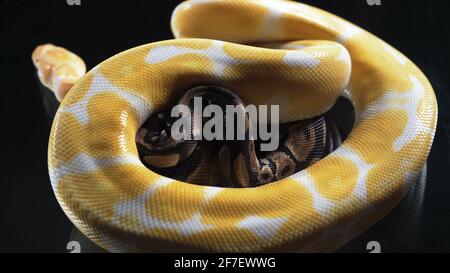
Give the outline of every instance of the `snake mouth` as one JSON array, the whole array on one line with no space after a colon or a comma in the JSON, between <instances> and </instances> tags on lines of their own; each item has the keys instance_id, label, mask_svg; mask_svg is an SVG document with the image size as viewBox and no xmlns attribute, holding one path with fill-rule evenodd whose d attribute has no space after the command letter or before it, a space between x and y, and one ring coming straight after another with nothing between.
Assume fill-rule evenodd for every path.
<instances>
[{"instance_id":1,"label":"snake mouth","mask_svg":"<svg viewBox=\"0 0 450 273\"><path fill-rule=\"evenodd\" d=\"M255 187L282 180L314 164L336 149L349 134L354 122L354 110L352 104L344 98L339 98L332 109L321 115L313 118L284 123L272 119L268 120L263 118L272 115L279 116L272 112L266 113L261 112L254 115L250 108L231 90L217 85L201 85L189 89L182 94L173 108L161 111L150 116L136 133L136 142L141 162L149 169L163 176L192 184L225 187ZM279 141L276 149L267 151L263 147L272 141L269 137L274 137ZM262 128L272 134L265 138L258 135ZM207 124L214 124L210 127L213 137L208 138L206 128ZM184 106L184 113L176 112L175 108ZM183 117L185 122L181 126L175 127ZM214 114L210 109L216 106ZM176 138L176 134L181 134L181 138ZM235 111L228 112L231 108Z\"/></svg>"}]
</instances>

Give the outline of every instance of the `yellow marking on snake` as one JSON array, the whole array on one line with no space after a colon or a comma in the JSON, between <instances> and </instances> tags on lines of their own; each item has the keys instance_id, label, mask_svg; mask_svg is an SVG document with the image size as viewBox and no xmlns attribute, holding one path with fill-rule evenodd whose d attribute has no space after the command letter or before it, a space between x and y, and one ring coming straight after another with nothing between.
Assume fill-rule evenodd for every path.
<instances>
[{"instance_id":1,"label":"yellow marking on snake","mask_svg":"<svg viewBox=\"0 0 450 273\"><path fill-rule=\"evenodd\" d=\"M171 24L176 39L148 44L125 51L101 63L80 80L63 100L53 124L49 146L49 170L56 197L71 221L89 238L109 251L155 251L155 242L193 247L213 251L265 251L269 250L332 251L369 227L389 212L401 199L427 158L436 128L437 106L434 92L426 77L409 59L377 37L337 16L304 4L275 0L194 0L181 3L173 13ZM331 108L339 95L347 96L354 104L357 118L352 132L343 144L331 154L310 167L286 179L256 188L226 189L194 185L162 177L146 168L139 162L135 142L135 133L148 116L167 107L170 100L187 88L206 83L221 85L232 90L247 104L280 104L280 121L285 122L317 116ZM267 44L269 48L250 46Z\"/></svg>"}]
</instances>

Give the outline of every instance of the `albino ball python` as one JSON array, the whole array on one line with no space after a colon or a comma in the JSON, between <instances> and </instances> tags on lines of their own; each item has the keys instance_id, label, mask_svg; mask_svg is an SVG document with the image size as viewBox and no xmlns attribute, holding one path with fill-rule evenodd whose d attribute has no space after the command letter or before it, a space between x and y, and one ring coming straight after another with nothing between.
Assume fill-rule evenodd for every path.
<instances>
[{"instance_id":1,"label":"albino ball python","mask_svg":"<svg viewBox=\"0 0 450 273\"><path fill-rule=\"evenodd\" d=\"M71 221L89 238L109 251L158 251L169 245L184 246L212 251L331 251L353 238L383 217L398 203L410 187L427 158L436 128L437 106L433 89L425 76L409 59L380 39L360 28L334 15L308 5L278 0L194 0L181 3L173 13L171 25L176 39L148 44L125 51L98 65L77 82L62 102L53 124L48 151L49 172L56 197ZM352 132L341 146L329 155L306 169L280 181L253 188L223 188L188 184L159 175L145 167L139 158L135 140L136 132L149 116L167 107L168 101L186 89L203 84L220 85L234 91L246 104L280 104L280 122L288 122L317 116L329 110L339 96L346 96L355 106L356 121Z\"/></svg>"}]
</instances>

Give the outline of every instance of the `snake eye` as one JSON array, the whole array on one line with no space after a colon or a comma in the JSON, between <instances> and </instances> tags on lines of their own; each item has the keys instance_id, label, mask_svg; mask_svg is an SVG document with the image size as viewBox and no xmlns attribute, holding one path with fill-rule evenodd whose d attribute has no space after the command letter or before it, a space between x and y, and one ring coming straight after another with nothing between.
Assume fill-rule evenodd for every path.
<instances>
[{"instance_id":1,"label":"snake eye","mask_svg":"<svg viewBox=\"0 0 450 273\"><path fill-rule=\"evenodd\" d=\"M268 173L263 173L261 176L264 181L268 181L271 177L272 176Z\"/></svg>"},{"instance_id":2,"label":"snake eye","mask_svg":"<svg viewBox=\"0 0 450 273\"><path fill-rule=\"evenodd\" d=\"M290 166L286 166L280 171L280 175L283 177L285 177L290 173L291 173L292 168Z\"/></svg>"},{"instance_id":3,"label":"snake eye","mask_svg":"<svg viewBox=\"0 0 450 273\"><path fill-rule=\"evenodd\" d=\"M160 142L164 143L166 142L168 138L168 134L166 130L162 130L160 134Z\"/></svg>"},{"instance_id":4,"label":"snake eye","mask_svg":"<svg viewBox=\"0 0 450 273\"><path fill-rule=\"evenodd\" d=\"M161 136L157 133L153 132L151 133L147 133L146 137L146 141L154 143L159 141L160 137Z\"/></svg>"}]
</instances>

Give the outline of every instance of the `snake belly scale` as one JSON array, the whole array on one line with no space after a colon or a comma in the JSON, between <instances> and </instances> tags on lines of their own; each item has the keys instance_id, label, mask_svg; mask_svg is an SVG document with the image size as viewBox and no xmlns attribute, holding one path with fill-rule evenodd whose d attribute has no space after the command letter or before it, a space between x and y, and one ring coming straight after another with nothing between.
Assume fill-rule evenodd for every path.
<instances>
[{"instance_id":1,"label":"snake belly scale","mask_svg":"<svg viewBox=\"0 0 450 273\"><path fill-rule=\"evenodd\" d=\"M53 189L58 201L69 218L88 238L109 251L151 251L155 241L182 245L209 251L332 251L361 233L384 216L399 202L415 180L428 155L435 133L437 117L437 106L433 89L425 76L411 60L382 40L357 26L332 14L305 4L275 0L193 0L180 3L172 15L171 27L177 39L152 43L127 50L99 64L74 85L62 102L52 126L48 155L49 172ZM317 117L330 109L339 96L347 97L354 105L356 119L353 130L344 142L332 153L305 169L279 181L253 188L224 188L184 183L158 174L146 168L139 158L134 136L148 117L165 109L169 101L191 87L204 84L219 85L234 91L246 104L263 105L280 105L280 122L290 122Z\"/></svg>"}]
</instances>

